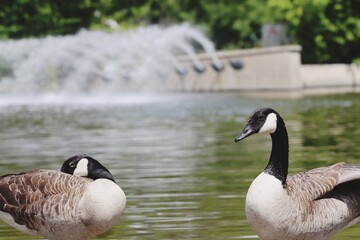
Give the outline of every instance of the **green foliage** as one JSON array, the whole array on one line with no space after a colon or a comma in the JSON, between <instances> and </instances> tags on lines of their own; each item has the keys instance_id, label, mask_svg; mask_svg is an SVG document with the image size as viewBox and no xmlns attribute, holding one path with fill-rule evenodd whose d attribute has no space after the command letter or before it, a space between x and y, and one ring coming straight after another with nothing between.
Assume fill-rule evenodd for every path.
<instances>
[{"instance_id":1,"label":"green foliage","mask_svg":"<svg viewBox=\"0 0 360 240\"><path fill-rule=\"evenodd\" d=\"M77 0L67 1L55 0L51 1L41 0L21 0L15 1L1 0L0 15L0 38L17 38L75 33L81 28L112 29L105 23L110 19L117 22L122 30L152 24L168 25L186 21L202 28L215 44L217 49L228 49L257 47L261 45L261 27L267 23L282 23L286 25L292 43L299 44L303 47L302 58L303 63L343 63L357 62L360 57L360 1L338 0L217 0L196 1L192 0L125 0L121 1L109 0Z\"/></svg>"},{"instance_id":2,"label":"green foliage","mask_svg":"<svg viewBox=\"0 0 360 240\"><path fill-rule=\"evenodd\" d=\"M273 13L274 20L278 22L283 22L288 25L289 33L294 43L300 44L303 48L303 63L339 63L337 62L351 63L355 58L360 56L360 1L336 0L296 0L285 0L281 1L273 0L269 0L268 3Z\"/></svg>"},{"instance_id":3,"label":"green foliage","mask_svg":"<svg viewBox=\"0 0 360 240\"><path fill-rule=\"evenodd\" d=\"M178 1L174 0L128 1L120 1L100 0L100 6L99 10L102 14L93 26L98 27L108 18L115 20L120 24L122 29L130 28L141 25L145 25L159 23L165 25L186 21L203 28L208 35L214 42L218 49L248 48L260 45L261 31L261 25L271 20L266 5L266 0L242 0L241 2L234 0L230 0L218 1L214 0L200 1L186 0Z\"/></svg>"},{"instance_id":4,"label":"green foliage","mask_svg":"<svg viewBox=\"0 0 360 240\"><path fill-rule=\"evenodd\" d=\"M114 1L110 0L99 0L97 6L98 16L93 22L92 27L98 28L102 28L107 27L104 23L109 19L115 20L116 22L120 24L121 29L127 29L145 25L160 23L160 20L162 23L166 22L166 19L171 16L172 10L178 9L178 2L176 1L166 0L162 1L158 0L153 0L149 1L143 0Z\"/></svg>"},{"instance_id":5,"label":"green foliage","mask_svg":"<svg viewBox=\"0 0 360 240\"><path fill-rule=\"evenodd\" d=\"M84 27L89 27L93 16L94 9L92 1L88 0L78 0L66 1L56 0L52 1L40 0L21 0L16 1L6 0L1 0L0 19L0 36L4 38L11 38L36 37L45 36L49 34L56 35L73 33Z\"/></svg>"},{"instance_id":6,"label":"green foliage","mask_svg":"<svg viewBox=\"0 0 360 240\"><path fill-rule=\"evenodd\" d=\"M360 65L360 57L358 58L353 59L353 63L359 65Z\"/></svg>"},{"instance_id":7,"label":"green foliage","mask_svg":"<svg viewBox=\"0 0 360 240\"><path fill-rule=\"evenodd\" d=\"M216 45L219 49L240 48L247 48L257 46L260 44L261 34L261 26L268 21L270 21L269 13L266 8L266 0L242 0L241 2L232 0L218 1L214 0L202 1L194 1L188 0L186 1L182 1L182 6L184 14L180 15L179 19L183 21L189 21L193 23L202 25Z\"/></svg>"}]
</instances>

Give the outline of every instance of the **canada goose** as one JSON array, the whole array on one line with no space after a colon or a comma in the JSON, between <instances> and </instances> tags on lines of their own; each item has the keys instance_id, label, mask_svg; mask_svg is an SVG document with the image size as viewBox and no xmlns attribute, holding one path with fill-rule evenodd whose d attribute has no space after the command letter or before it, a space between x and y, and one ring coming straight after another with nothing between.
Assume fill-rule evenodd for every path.
<instances>
[{"instance_id":1,"label":"canada goose","mask_svg":"<svg viewBox=\"0 0 360 240\"><path fill-rule=\"evenodd\" d=\"M350 226L359 221L360 211L360 165L342 163L338 163L328 167L317 168L306 172L302 172L294 175L288 175L288 157L289 149L288 136L284 121L278 113L270 108L262 108L253 112L241 134L235 138L235 143L255 133L270 133L272 140L272 148L269 161L263 172L252 182L246 197L246 213L247 221L260 238L266 240L280 239L303 240L324 240L329 239L341 230Z\"/></svg>"},{"instance_id":2,"label":"canada goose","mask_svg":"<svg viewBox=\"0 0 360 240\"><path fill-rule=\"evenodd\" d=\"M126 198L124 193L120 187L116 184L110 172L96 160L86 155L78 155L70 158L64 162L61 171L49 170L34 170L17 174L13 174L5 175L0 177L0 218L13 227L25 233L44 236L50 240L81 240L89 238L109 230L119 220L126 203Z\"/></svg>"}]
</instances>

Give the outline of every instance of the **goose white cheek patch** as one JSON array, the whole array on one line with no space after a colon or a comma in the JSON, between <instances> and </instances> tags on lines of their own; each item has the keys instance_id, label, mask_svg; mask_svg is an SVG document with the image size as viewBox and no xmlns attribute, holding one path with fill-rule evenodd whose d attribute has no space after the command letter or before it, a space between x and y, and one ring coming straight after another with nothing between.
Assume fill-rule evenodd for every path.
<instances>
[{"instance_id":1,"label":"goose white cheek patch","mask_svg":"<svg viewBox=\"0 0 360 240\"><path fill-rule=\"evenodd\" d=\"M88 176L88 159L84 158L80 160L77 165L75 170L74 171L73 175L76 176Z\"/></svg>"},{"instance_id":2,"label":"goose white cheek patch","mask_svg":"<svg viewBox=\"0 0 360 240\"><path fill-rule=\"evenodd\" d=\"M270 113L267 117L265 122L264 124L259 131L259 133L274 133L276 131L277 125L277 117L275 113Z\"/></svg>"}]
</instances>

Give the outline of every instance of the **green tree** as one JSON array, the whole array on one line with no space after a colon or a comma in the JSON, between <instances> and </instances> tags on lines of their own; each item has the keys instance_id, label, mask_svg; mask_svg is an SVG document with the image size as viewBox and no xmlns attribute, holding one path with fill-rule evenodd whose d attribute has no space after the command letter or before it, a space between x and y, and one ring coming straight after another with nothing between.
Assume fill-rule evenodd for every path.
<instances>
[{"instance_id":1,"label":"green tree","mask_svg":"<svg viewBox=\"0 0 360 240\"><path fill-rule=\"evenodd\" d=\"M119 1L103 0L99 0L96 6L97 18L92 22L92 27L97 28L104 29L106 20L110 19L115 21L121 25L121 29L129 29L156 23L164 22L163 19L165 19L167 11L165 10L168 6L168 0L161 1L153 0L148 1L146 0L135 0Z\"/></svg>"},{"instance_id":2,"label":"green tree","mask_svg":"<svg viewBox=\"0 0 360 240\"><path fill-rule=\"evenodd\" d=\"M202 27L213 41L218 49L245 48L259 46L260 42L262 24L271 20L270 15L266 7L266 0L244 0L240 1L234 0L225 0L221 1L215 0L200 1L186 0L179 1L175 0L153 0L147 1L143 0L133 1L114 1L100 0L102 8L98 8L104 16L115 20L120 23L122 28L158 23L165 25L186 21L198 26ZM97 24L102 24L99 19Z\"/></svg>"},{"instance_id":3,"label":"green tree","mask_svg":"<svg viewBox=\"0 0 360 240\"><path fill-rule=\"evenodd\" d=\"M303 63L336 63L340 62L349 63L360 56L360 1L336 0L285 0L281 1L273 0L269 0L268 3L273 15L274 21L282 22L288 25L289 33L294 43L300 44L303 48L302 59Z\"/></svg>"},{"instance_id":4,"label":"green tree","mask_svg":"<svg viewBox=\"0 0 360 240\"><path fill-rule=\"evenodd\" d=\"M93 1L87 0L76 0L68 1L54 0L50 1L42 0L23 0L19 1L5 0L1 0L0 17L0 37L5 38L19 38L36 36L35 37L45 36L50 34L53 35L68 34L76 32L81 28L85 28L89 27L93 17L94 7Z\"/></svg>"},{"instance_id":5,"label":"green tree","mask_svg":"<svg viewBox=\"0 0 360 240\"><path fill-rule=\"evenodd\" d=\"M209 0L205 1L183 0L179 1L173 0L159 0L117 1L101 0L101 6L107 6L104 10L104 17L109 17L116 20L124 28L155 23L168 24L186 21L203 28L209 37L215 44L217 49L251 48L261 46L261 28L264 23L282 23L286 25L292 43L303 46L302 57L303 63L333 63L342 62L349 63L360 57L360 42L360 1L336 0L246 0Z\"/></svg>"},{"instance_id":6,"label":"green tree","mask_svg":"<svg viewBox=\"0 0 360 240\"><path fill-rule=\"evenodd\" d=\"M224 0L220 1L216 0L197 1L193 0L125 0L121 1L109 0L74 0L70 1L54 0L0 0L0 38L20 38L24 37L69 34L77 32L81 28L97 28L104 29L108 28L104 23L109 19L117 22L122 30L156 23L167 25L186 21L201 27L215 44L217 49L251 48L261 46L261 29L263 24L270 23L282 23L286 25L292 43L298 44L303 47L302 58L303 63L332 63L343 62L348 63L360 58L360 0Z\"/></svg>"},{"instance_id":7,"label":"green tree","mask_svg":"<svg viewBox=\"0 0 360 240\"><path fill-rule=\"evenodd\" d=\"M240 1L230 0L218 1L216 0L200 1L182 0L180 6L182 10L177 19L184 21L189 21L195 24L200 24L206 31L215 44L217 48L221 49L244 48L259 46L261 38L261 29L262 25L270 20L269 12L267 12L266 5L266 0L244 0Z\"/></svg>"}]
</instances>

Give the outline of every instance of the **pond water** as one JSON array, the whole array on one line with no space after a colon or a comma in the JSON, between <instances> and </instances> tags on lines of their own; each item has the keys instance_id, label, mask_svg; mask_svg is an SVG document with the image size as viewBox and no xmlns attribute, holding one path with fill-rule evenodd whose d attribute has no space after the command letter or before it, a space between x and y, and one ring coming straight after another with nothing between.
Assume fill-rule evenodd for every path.
<instances>
[{"instance_id":1,"label":"pond water","mask_svg":"<svg viewBox=\"0 0 360 240\"><path fill-rule=\"evenodd\" d=\"M0 175L38 168L59 169L64 159L78 153L85 153L101 161L112 173L127 195L127 207L120 222L112 230L96 239L154 239L158 240L173 239L251 239L257 237L247 224L244 212L245 195L251 182L264 168L270 153L271 143L269 136L256 136L235 144L234 139L241 131L250 112L259 107L270 106L278 110L286 121L290 139L290 173L343 161L360 163L360 95L353 94L321 97L309 97L293 100L274 100L243 97L233 93L211 94L200 93L196 94L153 95L127 95L120 97L111 96L64 98L0 98ZM37 239L23 234L0 221L0 239ZM358 224L337 235L334 239L354 239L360 237L360 225Z\"/></svg>"}]
</instances>

